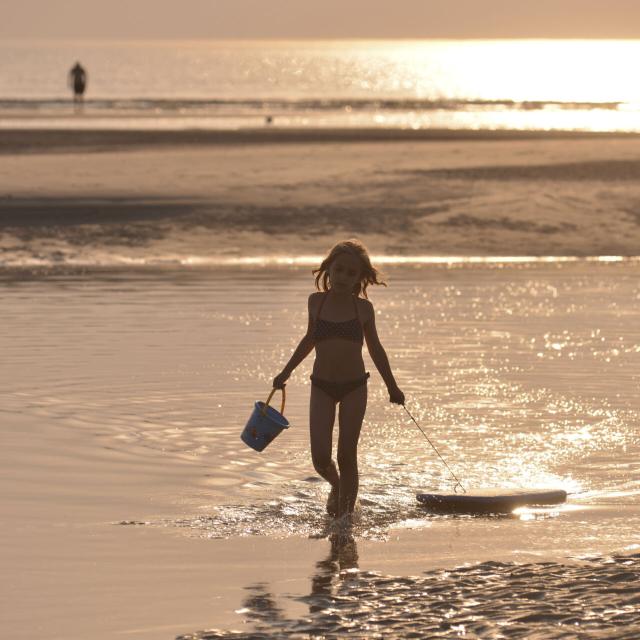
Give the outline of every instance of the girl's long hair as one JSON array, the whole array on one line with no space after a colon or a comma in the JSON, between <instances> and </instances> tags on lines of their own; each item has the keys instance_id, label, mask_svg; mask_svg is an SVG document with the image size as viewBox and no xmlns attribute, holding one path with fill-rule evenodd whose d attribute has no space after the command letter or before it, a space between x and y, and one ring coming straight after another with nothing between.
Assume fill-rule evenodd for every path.
<instances>
[{"instance_id":1,"label":"girl's long hair","mask_svg":"<svg viewBox=\"0 0 640 640\"><path fill-rule=\"evenodd\" d=\"M328 255L322 262L319 268L312 271L315 276L315 283L318 290L328 291L330 289L329 282L329 269L334 260L340 255L345 253L355 256L359 261L361 265L360 281L355 285L352 293L358 297L361 293L364 298L368 298L366 290L370 283L371 284L387 286L382 278L382 274L372 266L371 261L366 248L363 243L356 239L350 239L339 243L333 247Z\"/></svg>"}]
</instances>

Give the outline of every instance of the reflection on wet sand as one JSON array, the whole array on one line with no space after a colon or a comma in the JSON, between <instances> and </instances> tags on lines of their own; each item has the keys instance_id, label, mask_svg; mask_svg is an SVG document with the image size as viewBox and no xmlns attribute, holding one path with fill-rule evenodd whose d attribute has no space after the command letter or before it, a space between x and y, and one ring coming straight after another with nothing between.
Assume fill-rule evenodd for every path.
<instances>
[{"instance_id":1,"label":"reflection on wet sand","mask_svg":"<svg viewBox=\"0 0 640 640\"><path fill-rule=\"evenodd\" d=\"M284 610L277 604L275 596L269 591L269 585L265 583L257 583L246 587L247 594L237 612L255 631L245 634L213 630L178 636L177 640L206 640L216 638L249 638L276 637L281 635L314 634L319 630L313 631L316 619L334 618L338 622L340 616L331 612L342 598L341 593L351 585L357 588L359 570L357 545L353 533L351 523L339 526L328 538L330 544L328 556L315 564L315 572L311 577L311 593L295 599L308 604L310 617L297 620L288 619L284 614Z\"/></svg>"},{"instance_id":2,"label":"reflection on wet sand","mask_svg":"<svg viewBox=\"0 0 640 640\"><path fill-rule=\"evenodd\" d=\"M336 592L341 583L354 578L358 572L358 557L357 546L354 536L349 532L333 533L329 538L330 546L330 552L327 558L316 563L316 571L311 580L311 593L307 596L299 599L308 603L310 614L320 613L333 606Z\"/></svg>"},{"instance_id":3,"label":"reflection on wet sand","mask_svg":"<svg viewBox=\"0 0 640 640\"><path fill-rule=\"evenodd\" d=\"M316 563L309 595L290 598L308 604L309 614L296 619L286 617L265 583L251 585L238 613L253 630L246 632L211 630L181 635L176 640L191 640L325 637L392 638L445 638L466 635L473 637L550 638L571 637L590 638L613 637L632 640L640 627L640 597L637 586L640 575L640 554L582 558L566 564L547 562L523 564L490 561L446 570L431 571L419 576L396 577L359 569L357 545L349 530L330 535L328 556Z\"/></svg>"}]
</instances>

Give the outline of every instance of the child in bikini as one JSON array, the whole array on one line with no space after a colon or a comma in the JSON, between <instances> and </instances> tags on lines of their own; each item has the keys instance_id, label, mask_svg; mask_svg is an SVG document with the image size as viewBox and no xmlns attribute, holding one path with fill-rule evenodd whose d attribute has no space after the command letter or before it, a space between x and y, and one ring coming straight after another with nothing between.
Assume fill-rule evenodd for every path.
<instances>
[{"instance_id":1,"label":"child in bikini","mask_svg":"<svg viewBox=\"0 0 640 640\"><path fill-rule=\"evenodd\" d=\"M318 292L310 295L308 301L308 330L284 368L273 380L273 387L282 388L293 371L315 347L316 357L313 368L310 402L310 434L312 461L315 469L331 486L326 511L332 516L340 517L353 513L359 486L357 458L357 446L367 403L367 381L370 373L365 372L362 350L364 339L371 358L386 384L391 402L404 405L404 395L396 383L385 351L378 337L375 324L375 311L365 291L370 284L386 286L379 273L372 265L366 249L358 240L349 240L335 245L319 268L313 271ZM332 435L338 403L339 430L336 466L332 459Z\"/></svg>"}]
</instances>

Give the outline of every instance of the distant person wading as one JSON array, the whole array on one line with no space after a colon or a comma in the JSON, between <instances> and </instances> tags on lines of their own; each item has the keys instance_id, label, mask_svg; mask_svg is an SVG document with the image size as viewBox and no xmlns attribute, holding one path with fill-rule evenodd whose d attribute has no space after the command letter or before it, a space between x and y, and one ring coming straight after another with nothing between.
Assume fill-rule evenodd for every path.
<instances>
[{"instance_id":1,"label":"distant person wading","mask_svg":"<svg viewBox=\"0 0 640 640\"><path fill-rule=\"evenodd\" d=\"M78 61L69 72L69 84L72 88L74 93L74 103L78 104L82 103L85 90L86 90L87 80L87 74L84 68L80 64Z\"/></svg>"}]
</instances>

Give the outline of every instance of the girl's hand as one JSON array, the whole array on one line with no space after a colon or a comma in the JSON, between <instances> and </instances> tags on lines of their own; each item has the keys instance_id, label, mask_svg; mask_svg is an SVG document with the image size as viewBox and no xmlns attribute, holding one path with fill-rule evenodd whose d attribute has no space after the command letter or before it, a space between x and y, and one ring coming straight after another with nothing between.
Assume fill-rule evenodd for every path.
<instances>
[{"instance_id":1,"label":"girl's hand","mask_svg":"<svg viewBox=\"0 0 640 640\"><path fill-rule=\"evenodd\" d=\"M273 380L273 388L280 389L284 388L285 384L288 379L290 375L283 371L276 376Z\"/></svg>"},{"instance_id":2,"label":"girl's hand","mask_svg":"<svg viewBox=\"0 0 640 640\"><path fill-rule=\"evenodd\" d=\"M405 397L403 392L398 388L400 387L395 386L388 389L390 397L390 402L401 405L404 405L405 401Z\"/></svg>"}]
</instances>

